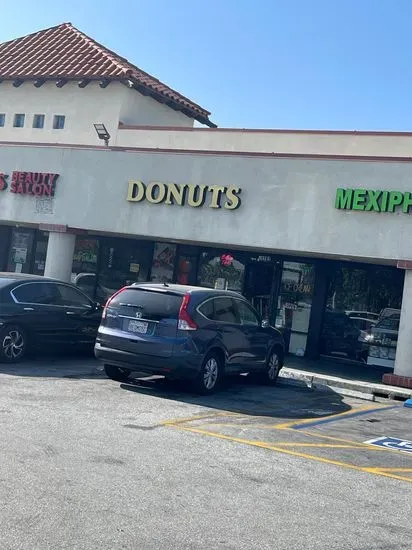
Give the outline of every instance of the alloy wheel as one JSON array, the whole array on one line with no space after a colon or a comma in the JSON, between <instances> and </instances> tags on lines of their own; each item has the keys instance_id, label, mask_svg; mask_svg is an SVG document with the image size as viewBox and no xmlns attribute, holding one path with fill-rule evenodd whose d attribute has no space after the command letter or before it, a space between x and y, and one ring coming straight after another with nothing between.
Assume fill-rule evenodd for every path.
<instances>
[{"instance_id":1,"label":"alloy wheel","mask_svg":"<svg viewBox=\"0 0 412 550\"><path fill-rule=\"evenodd\" d=\"M209 390L213 389L218 379L219 373L219 366L217 361L214 357L210 357L207 361L204 367L204 373L203 378L205 389Z\"/></svg>"},{"instance_id":2,"label":"alloy wheel","mask_svg":"<svg viewBox=\"0 0 412 550\"><path fill-rule=\"evenodd\" d=\"M13 328L8 331L3 338L2 347L3 354L6 359L10 361L14 361L23 355L25 346L24 336L19 329Z\"/></svg>"},{"instance_id":3,"label":"alloy wheel","mask_svg":"<svg viewBox=\"0 0 412 550\"><path fill-rule=\"evenodd\" d=\"M269 380L273 381L277 379L279 373L280 367L280 363L278 355L276 352L273 352L270 357L268 364L268 376Z\"/></svg>"}]
</instances>

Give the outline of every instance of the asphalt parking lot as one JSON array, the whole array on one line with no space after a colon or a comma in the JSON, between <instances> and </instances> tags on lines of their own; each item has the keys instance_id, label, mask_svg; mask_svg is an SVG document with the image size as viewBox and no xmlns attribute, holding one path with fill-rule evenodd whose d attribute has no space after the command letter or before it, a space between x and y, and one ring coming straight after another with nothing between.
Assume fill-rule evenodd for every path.
<instances>
[{"instance_id":1,"label":"asphalt parking lot","mask_svg":"<svg viewBox=\"0 0 412 550\"><path fill-rule=\"evenodd\" d=\"M412 454L406 445L398 450L380 446L383 436L412 441L412 411L399 402L383 401L374 403L344 397L330 390L312 390L302 384L283 381L273 389L250 384L242 376L215 396L199 397L186 388L157 379L141 377L123 385L107 379L98 364L91 358L38 359L13 367L0 366L0 549L18 549L187 549L343 549L382 550L410 548L410 517L412 490Z\"/></svg>"}]
</instances>

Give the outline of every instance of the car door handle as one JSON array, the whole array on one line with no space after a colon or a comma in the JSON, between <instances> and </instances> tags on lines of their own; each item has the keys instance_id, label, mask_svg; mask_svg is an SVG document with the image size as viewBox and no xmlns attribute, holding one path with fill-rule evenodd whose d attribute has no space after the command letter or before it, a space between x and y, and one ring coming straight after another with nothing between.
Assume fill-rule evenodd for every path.
<instances>
[{"instance_id":1,"label":"car door handle","mask_svg":"<svg viewBox=\"0 0 412 550\"><path fill-rule=\"evenodd\" d=\"M73 315L76 313L73 311L66 311L66 314L69 315Z\"/></svg>"},{"instance_id":2,"label":"car door handle","mask_svg":"<svg viewBox=\"0 0 412 550\"><path fill-rule=\"evenodd\" d=\"M29 307L25 307L24 309L23 307L24 311L34 311L34 308Z\"/></svg>"}]
</instances>

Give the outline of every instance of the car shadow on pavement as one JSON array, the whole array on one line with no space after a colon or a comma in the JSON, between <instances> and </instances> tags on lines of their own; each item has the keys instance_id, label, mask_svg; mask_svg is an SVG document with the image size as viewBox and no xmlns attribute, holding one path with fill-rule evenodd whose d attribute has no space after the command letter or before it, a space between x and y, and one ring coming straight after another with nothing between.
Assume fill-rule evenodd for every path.
<instances>
[{"instance_id":1,"label":"car shadow on pavement","mask_svg":"<svg viewBox=\"0 0 412 550\"><path fill-rule=\"evenodd\" d=\"M106 378L102 365L94 357L91 352L81 352L74 349L70 352L66 352L60 355L48 353L40 354L26 359L18 363L12 364L0 363L0 374L19 377L44 378L62 378L83 379Z\"/></svg>"},{"instance_id":2,"label":"car shadow on pavement","mask_svg":"<svg viewBox=\"0 0 412 550\"><path fill-rule=\"evenodd\" d=\"M194 393L190 386L181 382L172 382L160 377L152 377L136 378L120 385L121 389L139 394L151 395L159 398L173 400L228 412L255 416L278 417L290 419L318 418L333 415L351 410L351 406L344 402L342 396L329 388L321 389L310 389L304 382L291 381L283 378L273 387L259 385L250 381L247 376L239 376L228 379L221 390L210 396L200 396Z\"/></svg>"}]
</instances>

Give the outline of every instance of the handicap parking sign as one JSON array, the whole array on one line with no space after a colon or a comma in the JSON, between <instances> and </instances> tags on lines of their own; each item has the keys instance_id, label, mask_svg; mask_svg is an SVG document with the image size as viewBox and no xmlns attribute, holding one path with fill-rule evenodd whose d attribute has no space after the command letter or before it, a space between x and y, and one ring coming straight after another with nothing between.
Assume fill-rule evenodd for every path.
<instances>
[{"instance_id":1,"label":"handicap parking sign","mask_svg":"<svg viewBox=\"0 0 412 550\"><path fill-rule=\"evenodd\" d=\"M399 451L412 453L412 441L405 440L396 438L383 436L378 438L367 441L364 442L367 444L381 447Z\"/></svg>"}]
</instances>

